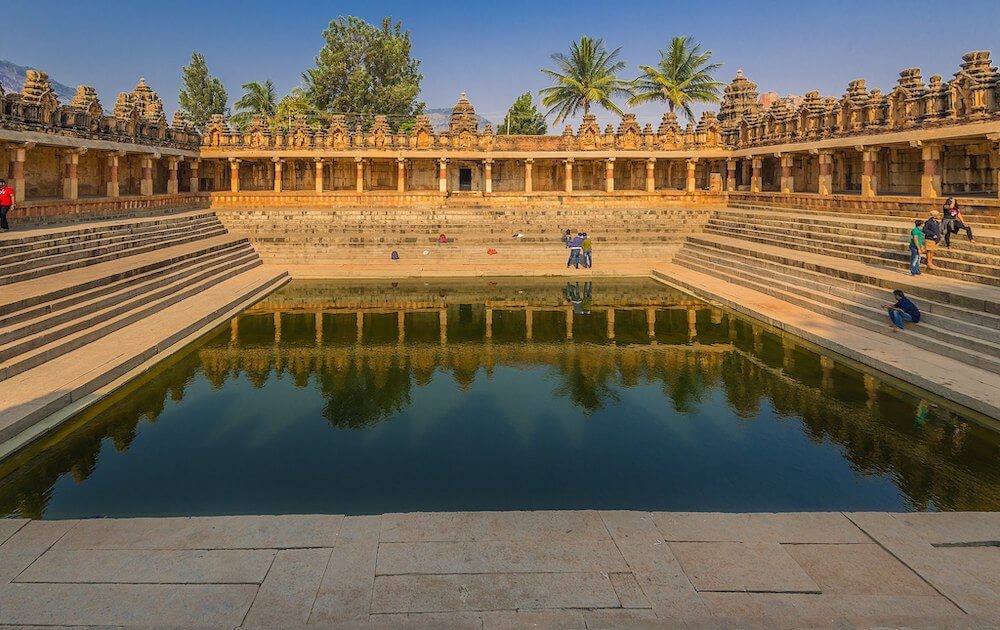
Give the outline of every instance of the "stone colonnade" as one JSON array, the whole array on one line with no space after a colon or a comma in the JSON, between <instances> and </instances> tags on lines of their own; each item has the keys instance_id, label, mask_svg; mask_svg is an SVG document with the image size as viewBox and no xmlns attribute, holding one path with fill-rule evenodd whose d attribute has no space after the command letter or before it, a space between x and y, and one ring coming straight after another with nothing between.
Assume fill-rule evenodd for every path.
<instances>
[{"instance_id":1,"label":"stone colonnade","mask_svg":"<svg viewBox=\"0 0 1000 630\"><path fill-rule=\"evenodd\" d=\"M728 173L727 189L753 192L812 193L821 195L854 194L864 197L883 195L903 195L930 198L957 195L991 195L1000 198L1000 134L989 134L986 138L951 141L926 141L916 140L903 144L861 144L849 147L811 149L800 151L782 151L740 156L730 161L736 163Z\"/></svg>"},{"instance_id":2,"label":"stone colonnade","mask_svg":"<svg viewBox=\"0 0 1000 630\"><path fill-rule=\"evenodd\" d=\"M4 174L16 192L19 201L53 198L72 200L87 197L151 196L155 194L195 193L200 191L200 159L152 152L134 152L122 150L96 150L85 147L61 147L45 146L32 142L0 143L0 175Z\"/></svg>"},{"instance_id":3,"label":"stone colonnade","mask_svg":"<svg viewBox=\"0 0 1000 630\"><path fill-rule=\"evenodd\" d=\"M345 191L362 192L382 191L386 192L433 191L444 193L469 192L487 194L508 192L533 193L615 192L630 191L653 193L671 189L685 192L736 190L736 160L720 158L603 157L599 158L563 157L479 158L438 156L434 157L319 157L312 158L254 157L231 157L218 160L209 158L217 175L222 175L215 184L215 189L233 192ZM217 168L228 162L228 167Z\"/></svg>"}]
</instances>

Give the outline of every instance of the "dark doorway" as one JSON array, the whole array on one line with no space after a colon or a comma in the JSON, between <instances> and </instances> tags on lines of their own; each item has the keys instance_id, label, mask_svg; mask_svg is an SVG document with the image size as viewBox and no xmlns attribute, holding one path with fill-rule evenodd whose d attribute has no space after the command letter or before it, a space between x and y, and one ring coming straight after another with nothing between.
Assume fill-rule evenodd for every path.
<instances>
[{"instance_id":1,"label":"dark doorway","mask_svg":"<svg viewBox=\"0 0 1000 630\"><path fill-rule=\"evenodd\" d=\"M470 168L459 168L459 191L471 191L472 187L472 172Z\"/></svg>"}]
</instances>

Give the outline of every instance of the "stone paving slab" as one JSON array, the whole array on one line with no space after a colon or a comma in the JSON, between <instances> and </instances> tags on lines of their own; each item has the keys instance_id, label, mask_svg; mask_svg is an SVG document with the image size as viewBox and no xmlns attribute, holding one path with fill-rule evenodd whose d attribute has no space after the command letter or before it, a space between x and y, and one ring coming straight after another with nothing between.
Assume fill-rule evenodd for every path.
<instances>
[{"instance_id":1,"label":"stone paving slab","mask_svg":"<svg viewBox=\"0 0 1000 630\"><path fill-rule=\"evenodd\" d=\"M878 545L873 543L849 545L807 544L789 545L782 547L810 577L816 582L823 593L868 595L938 596L937 592L911 570Z\"/></svg>"},{"instance_id":2,"label":"stone paving slab","mask_svg":"<svg viewBox=\"0 0 1000 630\"><path fill-rule=\"evenodd\" d=\"M895 518L911 528L914 533L924 540L934 545L979 544L989 543L1000 547L1000 524L992 513L972 512L936 512L934 513L911 513L894 515Z\"/></svg>"},{"instance_id":3,"label":"stone paving slab","mask_svg":"<svg viewBox=\"0 0 1000 630\"><path fill-rule=\"evenodd\" d=\"M442 542L465 541L529 541L533 540L566 541L594 541L609 540L608 532L597 512L581 511L553 512L539 511L535 512L476 512L388 514L383 516L381 542Z\"/></svg>"},{"instance_id":4,"label":"stone paving slab","mask_svg":"<svg viewBox=\"0 0 1000 630\"><path fill-rule=\"evenodd\" d=\"M221 626L234 627L241 623L257 592L256 585L223 585L79 584L12 584L0 587L0 623L44 625L117 625L140 626L167 625L175 627Z\"/></svg>"},{"instance_id":5,"label":"stone paving slab","mask_svg":"<svg viewBox=\"0 0 1000 630\"><path fill-rule=\"evenodd\" d=\"M357 516L344 519L340 536L332 552L309 618L310 623L321 623L348 622L366 620L370 612L380 532L382 531L382 516Z\"/></svg>"},{"instance_id":6,"label":"stone paving slab","mask_svg":"<svg viewBox=\"0 0 1000 630\"><path fill-rule=\"evenodd\" d=\"M0 545L12 536L24 526L29 521L26 519L0 519Z\"/></svg>"},{"instance_id":7,"label":"stone paving slab","mask_svg":"<svg viewBox=\"0 0 1000 630\"><path fill-rule=\"evenodd\" d=\"M244 623L248 627L277 627L307 623L333 549L291 549L278 552L255 598Z\"/></svg>"},{"instance_id":8,"label":"stone paving slab","mask_svg":"<svg viewBox=\"0 0 1000 630\"><path fill-rule=\"evenodd\" d=\"M76 525L77 521L36 521L28 523L21 528L0 546L0 584L13 581L19 574L33 563L62 537Z\"/></svg>"},{"instance_id":9,"label":"stone paving slab","mask_svg":"<svg viewBox=\"0 0 1000 630\"><path fill-rule=\"evenodd\" d=\"M614 541L603 542L501 542L493 541L471 542L380 543L375 575L414 574L447 574L524 572L543 573L568 572L619 572L629 570Z\"/></svg>"},{"instance_id":10,"label":"stone paving slab","mask_svg":"<svg viewBox=\"0 0 1000 630\"><path fill-rule=\"evenodd\" d=\"M275 552L270 550L83 550L51 549L17 577L16 582L79 583L105 583L260 584L274 561Z\"/></svg>"},{"instance_id":11,"label":"stone paving slab","mask_svg":"<svg viewBox=\"0 0 1000 630\"><path fill-rule=\"evenodd\" d=\"M99 519L84 521L60 542L57 548L64 549L273 549L319 547L333 547L336 542L343 516L310 515L306 516L244 516L169 518Z\"/></svg>"},{"instance_id":12,"label":"stone paving slab","mask_svg":"<svg viewBox=\"0 0 1000 630\"><path fill-rule=\"evenodd\" d=\"M679 561L684 572L698 592L711 591L787 592L803 593L820 592L818 585L808 575L778 543L745 543L723 542L712 543L692 542L668 543Z\"/></svg>"},{"instance_id":13,"label":"stone paving slab","mask_svg":"<svg viewBox=\"0 0 1000 630\"><path fill-rule=\"evenodd\" d=\"M556 573L544 574L522 573L496 573L492 574L376 576L372 599L372 613L472 611L527 609L593 608L618 608L620 603L608 577L600 573Z\"/></svg>"},{"instance_id":14,"label":"stone paving slab","mask_svg":"<svg viewBox=\"0 0 1000 630\"><path fill-rule=\"evenodd\" d=\"M744 514L722 513L653 513L654 522L667 542L765 542L788 543L834 543L839 544L870 543L871 539L859 528L842 514L833 512L806 512L802 513L764 513Z\"/></svg>"}]
</instances>

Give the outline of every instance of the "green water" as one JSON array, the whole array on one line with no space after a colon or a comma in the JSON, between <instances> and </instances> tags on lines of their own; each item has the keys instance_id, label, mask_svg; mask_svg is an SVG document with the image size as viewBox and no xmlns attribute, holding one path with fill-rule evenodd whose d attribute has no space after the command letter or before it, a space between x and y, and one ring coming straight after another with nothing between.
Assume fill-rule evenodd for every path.
<instances>
[{"instance_id":1,"label":"green water","mask_svg":"<svg viewBox=\"0 0 1000 630\"><path fill-rule=\"evenodd\" d=\"M369 513L450 510L579 509L772 511L805 510L993 510L1000 508L998 436L945 408L820 355L743 320L650 281L610 279L570 285L560 280L476 280L397 283L296 282L275 293L183 354L69 423L62 431L0 465L0 515L53 518L107 516L300 513Z\"/></svg>"}]
</instances>

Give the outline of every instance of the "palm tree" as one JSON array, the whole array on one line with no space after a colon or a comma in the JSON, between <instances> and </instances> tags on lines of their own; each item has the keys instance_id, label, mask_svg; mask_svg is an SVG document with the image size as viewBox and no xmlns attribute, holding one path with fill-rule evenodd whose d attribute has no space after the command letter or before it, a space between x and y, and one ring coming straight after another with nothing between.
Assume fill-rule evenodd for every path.
<instances>
[{"instance_id":1,"label":"palm tree","mask_svg":"<svg viewBox=\"0 0 1000 630\"><path fill-rule=\"evenodd\" d=\"M623 110L611 99L615 96L631 96L630 84L617 78L616 73L625 68L625 63L618 60L620 48L608 52L602 39L593 39L585 36L573 43L568 55L557 53L551 56L558 66L558 70L541 69L543 73L552 79L555 85L541 90L542 104L549 109L546 115L554 113L556 123L575 115L582 108L584 115L589 114L591 105L595 104L621 115Z\"/></svg>"},{"instance_id":2,"label":"palm tree","mask_svg":"<svg viewBox=\"0 0 1000 630\"><path fill-rule=\"evenodd\" d=\"M720 101L720 91L724 84L714 79L714 73L722 64L710 63L711 51L701 51L700 46L691 37L673 37L668 51L660 51L661 59L657 66L639 66L643 73L633 83L634 94L628 101L628 105L637 105L653 101L665 101L672 113L676 109L681 110L688 119L693 121L695 117L690 106L695 103L715 103Z\"/></svg>"},{"instance_id":3,"label":"palm tree","mask_svg":"<svg viewBox=\"0 0 1000 630\"><path fill-rule=\"evenodd\" d=\"M257 82L252 82L242 85L243 95L234 105L237 112L232 118L237 125L242 126L249 122L251 116L260 114L271 118L275 115L277 107L275 91L272 81L267 80L263 83Z\"/></svg>"}]
</instances>

